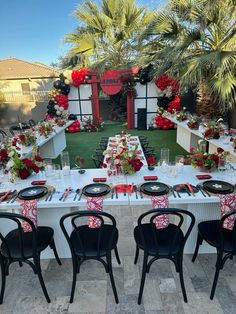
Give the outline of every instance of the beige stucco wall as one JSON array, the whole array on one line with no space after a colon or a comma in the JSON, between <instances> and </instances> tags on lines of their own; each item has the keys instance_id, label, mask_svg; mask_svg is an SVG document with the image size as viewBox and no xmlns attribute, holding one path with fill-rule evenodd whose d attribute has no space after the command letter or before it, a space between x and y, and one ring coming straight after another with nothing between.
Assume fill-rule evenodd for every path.
<instances>
[{"instance_id":1,"label":"beige stucco wall","mask_svg":"<svg viewBox=\"0 0 236 314\"><path fill-rule=\"evenodd\" d=\"M52 89L53 83L55 80L55 78L51 79L52 78L48 78L46 79L29 79L9 80L5 80L1 82L1 90L4 92L21 92L22 90L21 84L24 83L29 83L30 89L32 91L48 91Z\"/></svg>"}]
</instances>

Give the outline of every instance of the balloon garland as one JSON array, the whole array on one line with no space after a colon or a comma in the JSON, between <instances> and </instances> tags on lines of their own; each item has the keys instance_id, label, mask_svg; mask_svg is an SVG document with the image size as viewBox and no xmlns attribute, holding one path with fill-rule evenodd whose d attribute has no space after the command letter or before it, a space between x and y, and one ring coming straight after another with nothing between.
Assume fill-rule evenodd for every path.
<instances>
[{"instance_id":1,"label":"balloon garland","mask_svg":"<svg viewBox=\"0 0 236 314\"><path fill-rule=\"evenodd\" d=\"M156 78L155 81L155 85L157 86L158 106L158 110L157 114L154 119L157 128L165 130L172 129L175 127L174 123L172 122L167 118L163 116L163 114L166 110L170 113L172 114L178 111L180 111L181 108L180 103L180 97L176 95L179 91L180 86L178 81L175 79L170 77L166 74L162 74L162 75Z\"/></svg>"},{"instance_id":2,"label":"balloon garland","mask_svg":"<svg viewBox=\"0 0 236 314\"><path fill-rule=\"evenodd\" d=\"M68 116L68 107L69 109L68 95L70 91L70 87L71 83L72 83L74 87L78 88L81 84L85 82L88 70L84 68L79 69L81 70L73 70L71 74L71 80L69 75L60 74L59 79L54 82L53 85L53 89L48 93L49 99L49 101L47 107L46 119L48 120L56 117L59 118L66 119Z\"/></svg>"}]
</instances>

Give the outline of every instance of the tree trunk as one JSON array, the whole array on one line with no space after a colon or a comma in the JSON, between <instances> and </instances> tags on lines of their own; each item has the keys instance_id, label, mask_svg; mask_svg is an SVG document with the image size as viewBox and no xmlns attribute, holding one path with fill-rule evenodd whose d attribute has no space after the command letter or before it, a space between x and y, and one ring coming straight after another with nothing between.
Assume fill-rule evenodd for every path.
<instances>
[{"instance_id":1,"label":"tree trunk","mask_svg":"<svg viewBox=\"0 0 236 314\"><path fill-rule=\"evenodd\" d=\"M219 118L221 115L220 111L219 104L215 98L213 97L211 92L209 88L206 84L200 82L199 87L197 92L196 105L196 111L198 115L208 118L212 119Z\"/></svg>"}]
</instances>

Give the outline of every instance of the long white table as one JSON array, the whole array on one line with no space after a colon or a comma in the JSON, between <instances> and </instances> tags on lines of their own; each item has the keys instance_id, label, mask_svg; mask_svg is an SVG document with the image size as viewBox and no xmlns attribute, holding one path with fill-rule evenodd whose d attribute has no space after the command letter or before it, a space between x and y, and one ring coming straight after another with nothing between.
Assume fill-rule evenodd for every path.
<instances>
[{"instance_id":1,"label":"long white table","mask_svg":"<svg viewBox=\"0 0 236 314\"><path fill-rule=\"evenodd\" d=\"M61 216L72 211L86 208L86 197L82 197L80 201L73 201L75 193L71 193L65 202L59 201L59 199L66 187L70 186L75 190L93 182L93 177L107 177L107 184L128 183L140 184L144 182L143 175L158 175L158 182L163 182L171 185L189 182L195 185L200 182L195 176L199 172L190 166L184 166L183 173L174 178L168 177L168 175L161 172L161 170L158 166L154 171L150 171L144 166L140 171L133 175L119 176L118 178L108 177L106 169L87 169L84 174L79 174L77 170L72 170L70 176L65 176L60 179L52 177L47 178L47 184L55 186L57 191L54 195L51 202L46 202L43 200L38 200L38 225L45 225L53 227L55 234L55 240L60 257L69 257L70 255L68 246L60 229L59 222ZM117 221L118 228L120 232L118 245L124 253L128 247L135 246L132 234L133 227L136 225L137 219L140 214L152 208L150 197L141 198L139 194L137 200L134 194L124 196L120 193L118 199L113 198L109 195L104 198L104 210L113 214ZM204 197L201 192L197 192L195 197L182 194L181 198L176 198L172 195L169 196L169 205L172 207L186 209L192 212L196 218L196 223L185 248L185 253L192 253L195 247L197 232L197 224L204 220L219 218L219 201L218 196ZM15 189L19 190L30 185L32 180L39 179L38 174L25 180L18 181L14 184L5 181L5 185L4 189L0 187L0 191L11 189ZM0 203L0 211L18 212L21 204L17 201L12 204L8 204L5 202ZM231 178L232 183L236 183L236 174L230 169L231 173L225 172L220 178L218 173L212 173L213 178L218 179L227 179ZM206 244L201 246L200 252L212 252L212 248ZM50 248L41 255L45 258L49 258L53 257ZM0 225L1 231L7 232L11 226ZM127 237L127 225L129 232Z\"/></svg>"},{"instance_id":2,"label":"long white table","mask_svg":"<svg viewBox=\"0 0 236 314\"><path fill-rule=\"evenodd\" d=\"M54 127L54 131L46 137L37 135L36 134L37 138L36 144L39 148L39 152L42 158L48 158L52 159L57 158L60 153L66 148L66 144L65 129L73 123L73 121L67 121L65 125L61 127L57 126ZM21 153L22 157L27 157L31 155L32 151L32 146L27 146L22 148Z\"/></svg>"},{"instance_id":3,"label":"long white table","mask_svg":"<svg viewBox=\"0 0 236 314\"><path fill-rule=\"evenodd\" d=\"M190 152L191 147L196 147L200 139L204 139L205 140L209 143L209 147L208 149L209 153L214 153L216 152L218 147L220 147L226 151L229 152L230 158L231 161L236 162L236 153L233 148L231 142L227 144L223 143L222 139L223 138L206 140L201 132L198 131L200 130L194 130L189 128L187 124L187 121L183 121L181 122L176 120L174 116L168 115L167 118L169 119L177 125L177 129L176 142L187 151Z\"/></svg>"}]
</instances>

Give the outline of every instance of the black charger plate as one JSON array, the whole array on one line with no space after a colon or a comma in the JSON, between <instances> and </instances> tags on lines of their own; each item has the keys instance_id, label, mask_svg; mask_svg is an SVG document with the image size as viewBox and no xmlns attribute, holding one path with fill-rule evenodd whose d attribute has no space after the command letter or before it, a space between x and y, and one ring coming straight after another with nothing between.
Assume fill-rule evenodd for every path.
<instances>
[{"instance_id":1,"label":"black charger plate","mask_svg":"<svg viewBox=\"0 0 236 314\"><path fill-rule=\"evenodd\" d=\"M144 193L144 194L156 196L168 194L169 192L169 188L166 184L159 182L146 182L148 183L143 183L140 187L140 191Z\"/></svg>"},{"instance_id":2,"label":"black charger plate","mask_svg":"<svg viewBox=\"0 0 236 314\"><path fill-rule=\"evenodd\" d=\"M109 192L110 194L111 189L109 185L101 183L96 183L87 185L83 188L83 192L82 192L85 196L96 197L107 195Z\"/></svg>"},{"instance_id":3,"label":"black charger plate","mask_svg":"<svg viewBox=\"0 0 236 314\"><path fill-rule=\"evenodd\" d=\"M210 180L203 182L203 184L202 185L204 189L210 192L217 194L228 194L233 193L234 189L234 186L231 184L227 182L218 180Z\"/></svg>"},{"instance_id":4,"label":"black charger plate","mask_svg":"<svg viewBox=\"0 0 236 314\"><path fill-rule=\"evenodd\" d=\"M19 191L18 194L18 198L22 199L23 200L29 200L36 199L40 198L44 196L48 193L48 191L47 187L43 186L32 186L27 188L26 188Z\"/></svg>"}]
</instances>

